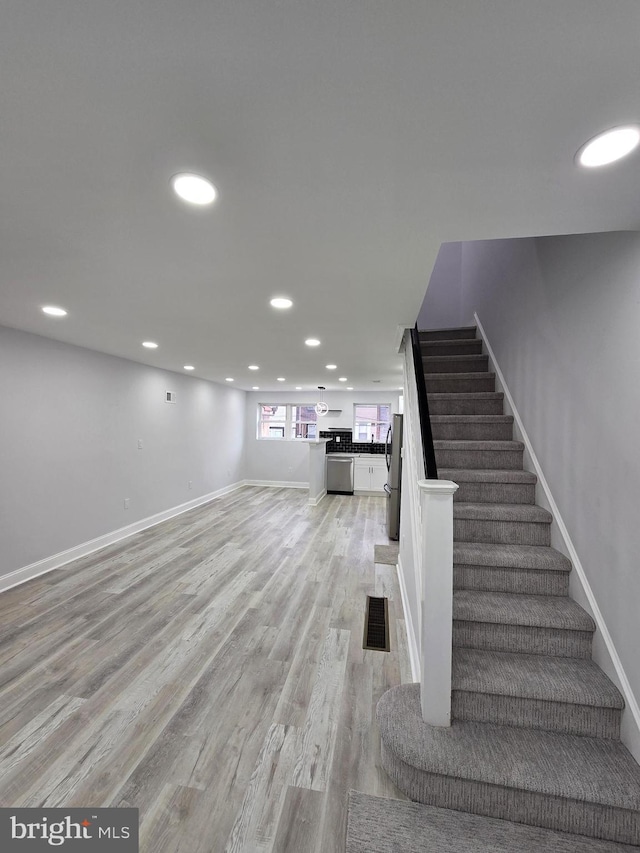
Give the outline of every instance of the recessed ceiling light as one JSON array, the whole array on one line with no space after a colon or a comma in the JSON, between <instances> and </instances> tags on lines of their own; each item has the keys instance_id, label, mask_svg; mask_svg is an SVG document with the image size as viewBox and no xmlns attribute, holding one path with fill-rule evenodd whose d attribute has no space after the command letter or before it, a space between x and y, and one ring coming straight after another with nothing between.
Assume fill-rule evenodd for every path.
<instances>
[{"instance_id":1,"label":"recessed ceiling light","mask_svg":"<svg viewBox=\"0 0 640 853\"><path fill-rule=\"evenodd\" d=\"M278 377L277 380L278 382L282 382L286 381L284 377Z\"/></svg>"},{"instance_id":2,"label":"recessed ceiling light","mask_svg":"<svg viewBox=\"0 0 640 853\"><path fill-rule=\"evenodd\" d=\"M255 365L250 365L249 364L248 369L254 371L259 370L259 366Z\"/></svg>"},{"instance_id":3,"label":"recessed ceiling light","mask_svg":"<svg viewBox=\"0 0 640 853\"><path fill-rule=\"evenodd\" d=\"M333 364L327 364L325 368L329 370L333 370L337 369L337 365Z\"/></svg>"},{"instance_id":4,"label":"recessed ceiling light","mask_svg":"<svg viewBox=\"0 0 640 853\"><path fill-rule=\"evenodd\" d=\"M351 386L347 386L347 389L345 390L353 390L353 387Z\"/></svg>"},{"instance_id":5,"label":"recessed ceiling light","mask_svg":"<svg viewBox=\"0 0 640 853\"><path fill-rule=\"evenodd\" d=\"M282 309L287 309L291 307L293 303L291 299L284 297L275 297L270 300L271 306L275 308Z\"/></svg>"},{"instance_id":6,"label":"recessed ceiling light","mask_svg":"<svg viewBox=\"0 0 640 853\"><path fill-rule=\"evenodd\" d=\"M338 381L341 382L345 382L349 380L345 377L340 377Z\"/></svg>"},{"instance_id":7,"label":"recessed ceiling light","mask_svg":"<svg viewBox=\"0 0 640 853\"><path fill-rule=\"evenodd\" d=\"M252 390L259 390L259 386L252 386Z\"/></svg>"},{"instance_id":8,"label":"recessed ceiling light","mask_svg":"<svg viewBox=\"0 0 640 853\"><path fill-rule=\"evenodd\" d=\"M66 316L68 312L64 309L56 306L42 306L42 311L48 315L58 317Z\"/></svg>"},{"instance_id":9,"label":"recessed ceiling light","mask_svg":"<svg viewBox=\"0 0 640 853\"><path fill-rule=\"evenodd\" d=\"M142 346L149 349L154 349L158 348L158 344L152 341L144 341L143 343L142 341Z\"/></svg>"},{"instance_id":10,"label":"recessed ceiling light","mask_svg":"<svg viewBox=\"0 0 640 853\"><path fill-rule=\"evenodd\" d=\"M228 382L233 382L234 380L233 378L229 377L228 377L224 380Z\"/></svg>"},{"instance_id":11,"label":"recessed ceiling light","mask_svg":"<svg viewBox=\"0 0 640 853\"><path fill-rule=\"evenodd\" d=\"M301 386L297 386L296 385L295 390L302 390L302 387Z\"/></svg>"},{"instance_id":12,"label":"recessed ceiling light","mask_svg":"<svg viewBox=\"0 0 640 853\"><path fill-rule=\"evenodd\" d=\"M190 371L194 370L196 368L192 365L184 365L184 369Z\"/></svg>"},{"instance_id":13,"label":"recessed ceiling light","mask_svg":"<svg viewBox=\"0 0 640 853\"><path fill-rule=\"evenodd\" d=\"M305 340L305 344L310 347L315 347L320 345L320 340L314 338L310 338Z\"/></svg>"},{"instance_id":14,"label":"recessed ceiling light","mask_svg":"<svg viewBox=\"0 0 640 853\"><path fill-rule=\"evenodd\" d=\"M636 126L621 126L609 130L596 136L587 142L576 154L577 162L582 166L590 168L609 164L622 158L632 152L637 146L640 141L640 129Z\"/></svg>"},{"instance_id":15,"label":"recessed ceiling light","mask_svg":"<svg viewBox=\"0 0 640 853\"><path fill-rule=\"evenodd\" d=\"M174 176L171 181L174 190L177 195L184 200L190 203L198 205L208 205L214 202L217 196L217 191L213 184L205 178L196 174L186 173L182 173Z\"/></svg>"}]
</instances>

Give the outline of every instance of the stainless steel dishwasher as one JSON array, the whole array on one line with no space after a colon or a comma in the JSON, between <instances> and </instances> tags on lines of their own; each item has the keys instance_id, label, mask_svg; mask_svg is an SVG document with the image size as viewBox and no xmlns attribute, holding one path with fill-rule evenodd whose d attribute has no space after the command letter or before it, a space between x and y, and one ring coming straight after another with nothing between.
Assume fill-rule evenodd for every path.
<instances>
[{"instance_id":1,"label":"stainless steel dishwasher","mask_svg":"<svg viewBox=\"0 0 640 853\"><path fill-rule=\"evenodd\" d=\"M332 455L327 455L327 494L335 494L352 495L354 490L353 467L354 460L352 456Z\"/></svg>"}]
</instances>

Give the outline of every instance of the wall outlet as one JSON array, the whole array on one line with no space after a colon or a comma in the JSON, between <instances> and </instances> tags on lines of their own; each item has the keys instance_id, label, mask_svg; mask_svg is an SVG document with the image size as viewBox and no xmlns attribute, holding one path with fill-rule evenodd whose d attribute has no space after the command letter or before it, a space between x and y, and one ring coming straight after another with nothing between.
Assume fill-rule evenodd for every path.
<instances>
[{"instance_id":1,"label":"wall outlet","mask_svg":"<svg viewBox=\"0 0 640 853\"><path fill-rule=\"evenodd\" d=\"M125 498L124 501L124 508L125 510L129 509L130 505L130 500L129 498Z\"/></svg>"},{"instance_id":2,"label":"wall outlet","mask_svg":"<svg viewBox=\"0 0 640 853\"><path fill-rule=\"evenodd\" d=\"M143 441L142 439L138 439L137 444L137 448L140 450L144 449L143 448Z\"/></svg>"},{"instance_id":3,"label":"wall outlet","mask_svg":"<svg viewBox=\"0 0 640 853\"><path fill-rule=\"evenodd\" d=\"M341 437L340 436L336 436L335 439L336 443L340 443L341 439Z\"/></svg>"},{"instance_id":4,"label":"wall outlet","mask_svg":"<svg viewBox=\"0 0 640 853\"><path fill-rule=\"evenodd\" d=\"M188 489L191 490L192 488L192 482L190 479L188 482Z\"/></svg>"}]
</instances>

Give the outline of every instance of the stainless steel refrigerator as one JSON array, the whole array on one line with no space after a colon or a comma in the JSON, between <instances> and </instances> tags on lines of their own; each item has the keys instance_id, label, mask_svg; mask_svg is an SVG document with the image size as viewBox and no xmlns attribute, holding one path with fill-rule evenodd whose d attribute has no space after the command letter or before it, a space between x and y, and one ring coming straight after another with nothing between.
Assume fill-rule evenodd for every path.
<instances>
[{"instance_id":1,"label":"stainless steel refrigerator","mask_svg":"<svg viewBox=\"0 0 640 853\"><path fill-rule=\"evenodd\" d=\"M388 496L387 515L387 529L389 538L395 540L399 539L401 485L403 418L402 414L394 414L393 419L387 434L385 452L388 474L387 483L385 487Z\"/></svg>"}]
</instances>

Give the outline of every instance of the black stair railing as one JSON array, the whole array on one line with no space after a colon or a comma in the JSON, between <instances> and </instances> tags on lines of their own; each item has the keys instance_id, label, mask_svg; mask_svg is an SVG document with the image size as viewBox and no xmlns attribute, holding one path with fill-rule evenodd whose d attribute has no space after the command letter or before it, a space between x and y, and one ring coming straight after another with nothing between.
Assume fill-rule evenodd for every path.
<instances>
[{"instance_id":1,"label":"black stair railing","mask_svg":"<svg viewBox=\"0 0 640 853\"><path fill-rule=\"evenodd\" d=\"M429 411L424 368L422 358L422 353L417 323L415 328L411 329L411 338L414 368L417 384L417 392L420 424L424 461L427 479L438 479L437 467Z\"/></svg>"}]
</instances>

